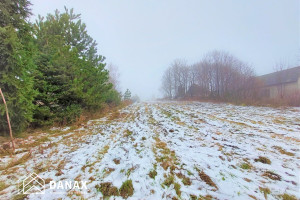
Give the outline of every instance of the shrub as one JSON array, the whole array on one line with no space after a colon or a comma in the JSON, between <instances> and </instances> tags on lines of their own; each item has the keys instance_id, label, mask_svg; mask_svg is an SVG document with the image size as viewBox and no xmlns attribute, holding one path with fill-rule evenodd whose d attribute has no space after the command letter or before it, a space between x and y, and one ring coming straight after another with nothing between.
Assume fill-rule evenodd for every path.
<instances>
[{"instance_id":1,"label":"shrub","mask_svg":"<svg viewBox=\"0 0 300 200\"><path fill-rule=\"evenodd\" d=\"M62 108L61 111L57 116L56 121L63 124L69 124L75 122L77 118L79 118L82 112L82 109L80 105L76 104L72 104L72 105L65 107L67 108Z\"/></svg>"},{"instance_id":2,"label":"shrub","mask_svg":"<svg viewBox=\"0 0 300 200\"><path fill-rule=\"evenodd\" d=\"M118 105L120 105L121 101L121 95L115 90L111 89L111 90L107 92L106 98L105 102L109 104Z\"/></svg>"}]
</instances>

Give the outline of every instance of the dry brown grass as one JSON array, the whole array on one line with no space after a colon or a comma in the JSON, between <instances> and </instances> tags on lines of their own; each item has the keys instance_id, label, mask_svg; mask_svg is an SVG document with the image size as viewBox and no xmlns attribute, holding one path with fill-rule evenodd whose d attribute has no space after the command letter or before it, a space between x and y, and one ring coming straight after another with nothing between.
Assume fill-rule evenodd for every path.
<instances>
[{"instance_id":1,"label":"dry brown grass","mask_svg":"<svg viewBox=\"0 0 300 200\"><path fill-rule=\"evenodd\" d=\"M171 151L167 146L167 144L159 139L158 134L154 137L155 141L155 147L157 148L153 148L153 151L155 155L156 159L156 161L160 163L161 167L165 170L167 170L169 167L172 174L177 167L175 166L177 163L177 158L175 154L175 151ZM158 154L159 153L161 154Z\"/></svg>"},{"instance_id":2,"label":"dry brown grass","mask_svg":"<svg viewBox=\"0 0 300 200\"><path fill-rule=\"evenodd\" d=\"M180 191L181 187L179 183L174 183L174 189L176 193L180 198L181 194L181 189Z\"/></svg>"},{"instance_id":3,"label":"dry brown grass","mask_svg":"<svg viewBox=\"0 0 300 200\"><path fill-rule=\"evenodd\" d=\"M169 167L172 173L176 168L174 164L173 164L171 160L165 160L167 161L163 161L161 164L162 168L165 170L167 170Z\"/></svg>"},{"instance_id":4,"label":"dry brown grass","mask_svg":"<svg viewBox=\"0 0 300 200\"><path fill-rule=\"evenodd\" d=\"M210 195L205 195L207 196L201 196L200 195L199 200L213 200L214 198L214 197Z\"/></svg>"},{"instance_id":5,"label":"dry brown grass","mask_svg":"<svg viewBox=\"0 0 300 200\"><path fill-rule=\"evenodd\" d=\"M161 149L165 149L167 146L167 144L159 139L160 138L155 138L156 142L156 144L155 144L157 148Z\"/></svg>"},{"instance_id":6,"label":"dry brown grass","mask_svg":"<svg viewBox=\"0 0 300 200\"><path fill-rule=\"evenodd\" d=\"M68 125L72 128L66 132L65 131L57 130L53 130L55 131L48 129L50 128L49 126L40 128L28 128L28 129L17 136L19 138L26 138L30 136L32 136L36 139L33 143L27 144L22 145L24 144L19 145L19 148L27 148L27 149L35 147L47 141L49 141L48 137L51 136L53 137L69 133L69 132L82 126L82 125L90 120L102 118L102 117L106 116L111 113L115 113L119 112L119 110L131 104L133 102L123 102L118 106L108 105L104 105L104 107L99 110L94 111L88 110L90 111L86 111L73 123ZM7 137L4 137L0 136L0 145L5 142L9 142L11 138ZM10 155L11 153L8 151L2 151L4 152L0 152L0 156ZM60 127L63 124L53 124L52 126ZM45 136L40 137L39 136L44 133L49 133ZM120 117L126 116L122 113Z\"/></svg>"},{"instance_id":7,"label":"dry brown grass","mask_svg":"<svg viewBox=\"0 0 300 200\"><path fill-rule=\"evenodd\" d=\"M1 181L0 182L0 192L8 187L10 185L5 184L5 182Z\"/></svg>"},{"instance_id":8,"label":"dry brown grass","mask_svg":"<svg viewBox=\"0 0 300 200\"><path fill-rule=\"evenodd\" d=\"M259 158L253 160L256 162L260 162L266 164L271 164L270 158L269 160L267 157L259 156Z\"/></svg>"},{"instance_id":9,"label":"dry brown grass","mask_svg":"<svg viewBox=\"0 0 300 200\"><path fill-rule=\"evenodd\" d=\"M111 174L114 170L115 172L115 169L113 168L108 168L110 167L106 168L103 170L103 176L102 174L103 178L104 178Z\"/></svg>"},{"instance_id":10,"label":"dry brown grass","mask_svg":"<svg viewBox=\"0 0 300 200\"><path fill-rule=\"evenodd\" d=\"M176 173L177 177L181 179L182 179L182 183L185 185L191 185L191 181L190 178L187 177L180 172L181 173Z\"/></svg>"},{"instance_id":11,"label":"dry brown grass","mask_svg":"<svg viewBox=\"0 0 300 200\"><path fill-rule=\"evenodd\" d=\"M201 180L203 180L206 184L210 185L210 186L215 188L218 189L217 185L213 182L211 178L202 170L198 170L198 175L200 176Z\"/></svg>"},{"instance_id":12,"label":"dry brown grass","mask_svg":"<svg viewBox=\"0 0 300 200\"><path fill-rule=\"evenodd\" d=\"M262 176L265 176L273 180L279 180L280 181L281 180L281 176L275 173L270 171L267 171L263 173Z\"/></svg>"},{"instance_id":13,"label":"dry brown grass","mask_svg":"<svg viewBox=\"0 0 300 200\"><path fill-rule=\"evenodd\" d=\"M133 132L127 129L126 129L124 133L124 137L128 137L132 135L133 133Z\"/></svg>"},{"instance_id":14,"label":"dry brown grass","mask_svg":"<svg viewBox=\"0 0 300 200\"><path fill-rule=\"evenodd\" d=\"M37 174L44 172L48 170L52 167L54 166L51 164L51 160L44 160L46 161L42 161L34 166L33 168Z\"/></svg>"},{"instance_id":15,"label":"dry brown grass","mask_svg":"<svg viewBox=\"0 0 300 200\"><path fill-rule=\"evenodd\" d=\"M96 189L102 193L104 197L117 196L119 196L119 191L117 187L113 186L111 182L103 182L105 183L100 183L100 184L95 186Z\"/></svg>"},{"instance_id":16,"label":"dry brown grass","mask_svg":"<svg viewBox=\"0 0 300 200\"><path fill-rule=\"evenodd\" d=\"M176 125L177 124L181 126L185 126L186 124L184 122L180 121L176 121Z\"/></svg>"},{"instance_id":17,"label":"dry brown grass","mask_svg":"<svg viewBox=\"0 0 300 200\"><path fill-rule=\"evenodd\" d=\"M5 166L1 167L0 170L6 170L18 165L23 164L31 157L31 153L29 152L27 153L26 153L21 157L17 159L16 158L14 159Z\"/></svg>"},{"instance_id":18,"label":"dry brown grass","mask_svg":"<svg viewBox=\"0 0 300 200\"><path fill-rule=\"evenodd\" d=\"M253 181L247 178L242 178L247 182L251 182Z\"/></svg>"},{"instance_id":19,"label":"dry brown grass","mask_svg":"<svg viewBox=\"0 0 300 200\"><path fill-rule=\"evenodd\" d=\"M75 125L80 126L84 123L85 123L90 120L97 119L104 117L111 113L116 116L113 116L119 118L123 116L118 116L119 110L120 110L125 107L131 104L130 102L122 102L119 106L107 105L106 105L102 108L100 110L92 111L88 111L84 112L77 122L76 121ZM112 120L116 118L111 119Z\"/></svg>"},{"instance_id":20,"label":"dry brown grass","mask_svg":"<svg viewBox=\"0 0 300 200\"><path fill-rule=\"evenodd\" d=\"M84 199L84 198L83 194L79 191L70 190L69 192L68 190L67 196L71 198L72 199Z\"/></svg>"},{"instance_id":21,"label":"dry brown grass","mask_svg":"<svg viewBox=\"0 0 300 200\"><path fill-rule=\"evenodd\" d=\"M89 167L90 168L89 171L90 172L95 169L92 167L98 162L100 162L104 156L108 151L109 149L109 145L105 145L99 152L98 150L97 157L98 160L91 163L88 163L82 166L81 170L84 171L85 171L85 169Z\"/></svg>"},{"instance_id":22,"label":"dry brown grass","mask_svg":"<svg viewBox=\"0 0 300 200\"><path fill-rule=\"evenodd\" d=\"M271 193L270 189L268 188L259 187L260 193L261 191L264 195L265 199L267 199L267 195Z\"/></svg>"},{"instance_id":23,"label":"dry brown grass","mask_svg":"<svg viewBox=\"0 0 300 200\"><path fill-rule=\"evenodd\" d=\"M257 198L255 196L251 195L248 194L249 197L255 200L257 200Z\"/></svg>"},{"instance_id":24,"label":"dry brown grass","mask_svg":"<svg viewBox=\"0 0 300 200\"><path fill-rule=\"evenodd\" d=\"M279 196L284 200L297 200L297 198L295 196L287 194L287 193L284 194Z\"/></svg>"},{"instance_id":25,"label":"dry brown grass","mask_svg":"<svg viewBox=\"0 0 300 200\"><path fill-rule=\"evenodd\" d=\"M103 157L108 151L109 149L109 145L105 145L102 150L101 149L98 153L98 160L100 161Z\"/></svg>"},{"instance_id":26,"label":"dry brown grass","mask_svg":"<svg viewBox=\"0 0 300 200\"><path fill-rule=\"evenodd\" d=\"M279 124L285 124L283 123L287 120L283 117L281 116L279 117L275 117L272 121L274 122L272 123Z\"/></svg>"},{"instance_id":27,"label":"dry brown grass","mask_svg":"<svg viewBox=\"0 0 300 200\"><path fill-rule=\"evenodd\" d=\"M113 112L111 115L110 115L108 119L110 120L114 120L119 118L122 117L120 112L118 111Z\"/></svg>"},{"instance_id":28,"label":"dry brown grass","mask_svg":"<svg viewBox=\"0 0 300 200\"><path fill-rule=\"evenodd\" d=\"M148 175L150 176L148 177L155 179L156 175L157 175L157 171L154 169L150 171Z\"/></svg>"},{"instance_id":29,"label":"dry brown grass","mask_svg":"<svg viewBox=\"0 0 300 200\"><path fill-rule=\"evenodd\" d=\"M120 164L120 159L115 158L114 160L113 158L114 163L116 164Z\"/></svg>"},{"instance_id":30,"label":"dry brown grass","mask_svg":"<svg viewBox=\"0 0 300 200\"><path fill-rule=\"evenodd\" d=\"M163 183L165 185L168 187L172 184L174 183L174 176L172 175L168 175L170 176L167 176Z\"/></svg>"},{"instance_id":31,"label":"dry brown grass","mask_svg":"<svg viewBox=\"0 0 300 200\"><path fill-rule=\"evenodd\" d=\"M289 152L285 150L281 147L277 146L273 146L273 148L277 150L282 154L284 154L290 156L294 156L295 154L291 152Z\"/></svg>"},{"instance_id":32,"label":"dry brown grass","mask_svg":"<svg viewBox=\"0 0 300 200\"><path fill-rule=\"evenodd\" d=\"M131 196L133 195L134 190L132 182L132 180L127 180L124 182L123 183L119 190L121 196L126 199Z\"/></svg>"}]
</instances>

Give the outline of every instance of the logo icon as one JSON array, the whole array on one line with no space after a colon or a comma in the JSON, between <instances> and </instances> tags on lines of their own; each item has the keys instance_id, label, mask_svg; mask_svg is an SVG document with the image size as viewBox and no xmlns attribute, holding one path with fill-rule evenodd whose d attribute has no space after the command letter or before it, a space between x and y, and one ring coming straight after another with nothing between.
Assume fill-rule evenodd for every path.
<instances>
[{"instance_id":1,"label":"logo icon","mask_svg":"<svg viewBox=\"0 0 300 200\"><path fill-rule=\"evenodd\" d=\"M19 180L18 188L19 193L26 194L44 194L45 192L45 183L44 179L43 179L36 174L35 173L31 173L30 175L24 178Z\"/></svg>"}]
</instances>

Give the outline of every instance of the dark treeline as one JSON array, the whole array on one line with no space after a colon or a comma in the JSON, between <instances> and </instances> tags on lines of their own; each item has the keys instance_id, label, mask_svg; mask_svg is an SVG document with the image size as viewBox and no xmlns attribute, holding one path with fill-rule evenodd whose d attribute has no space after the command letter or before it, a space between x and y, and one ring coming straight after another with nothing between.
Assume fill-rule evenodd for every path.
<instances>
[{"instance_id":1,"label":"dark treeline","mask_svg":"<svg viewBox=\"0 0 300 200\"><path fill-rule=\"evenodd\" d=\"M162 80L162 88L165 98L172 99L193 98L197 97L200 98L230 101L237 101L245 99L252 99L256 97L254 74L252 68L233 56L223 51L214 51L204 56L204 58L199 62L189 66L182 60L175 60L164 73Z\"/></svg>"},{"instance_id":2,"label":"dark treeline","mask_svg":"<svg viewBox=\"0 0 300 200\"><path fill-rule=\"evenodd\" d=\"M30 2L27 0L18 0L14 1L6 0L2 0L0 5L0 86L5 96L9 109L12 125L14 132L21 132L30 125L35 127L45 125L50 125L54 123L64 124L73 122L85 111L93 111L101 109L108 104L112 104L116 105L120 103L120 96L109 81L109 73L105 68L104 57L97 53L96 42L87 32L86 25L80 20L80 15L74 14L73 10L66 9L62 14L57 9L54 14L49 14L45 17L39 16L34 25L28 21L30 14ZM5 134L8 132L4 106L2 100L0 100L0 134Z\"/></svg>"}]
</instances>

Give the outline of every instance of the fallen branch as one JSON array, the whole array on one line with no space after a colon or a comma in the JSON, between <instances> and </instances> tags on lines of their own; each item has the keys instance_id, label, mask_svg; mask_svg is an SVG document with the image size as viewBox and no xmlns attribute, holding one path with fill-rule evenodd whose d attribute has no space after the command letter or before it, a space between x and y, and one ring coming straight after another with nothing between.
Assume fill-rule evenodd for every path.
<instances>
[{"instance_id":1,"label":"fallen branch","mask_svg":"<svg viewBox=\"0 0 300 200\"><path fill-rule=\"evenodd\" d=\"M10 121L8 110L6 102L3 94L1 89L0 87L0 91L5 107L7 119L9 130L11 141L13 150L13 154L15 152L14 139L12 133L12 131Z\"/></svg>"}]
</instances>

